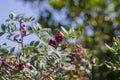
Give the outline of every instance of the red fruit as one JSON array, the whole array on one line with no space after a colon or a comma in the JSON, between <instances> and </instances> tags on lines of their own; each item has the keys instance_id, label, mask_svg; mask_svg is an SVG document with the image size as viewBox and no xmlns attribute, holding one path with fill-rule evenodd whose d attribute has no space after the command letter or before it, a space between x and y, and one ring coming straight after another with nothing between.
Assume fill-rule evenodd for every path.
<instances>
[{"instance_id":1,"label":"red fruit","mask_svg":"<svg viewBox=\"0 0 120 80\"><path fill-rule=\"evenodd\" d=\"M26 36L26 30L22 30L22 35L25 36Z\"/></svg>"},{"instance_id":2,"label":"red fruit","mask_svg":"<svg viewBox=\"0 0 120 80\"><path fill-rule=\"evenodd\" d=\"M64 49L68 48L68 44L66 43L65 42L63 50L66 50Z\"/></svg>"},{"instance_id":3,"label":"red fruit","mask_svg":"<svg viewBox=\"0 0 120 80\"><path fill-rule=\"evenodd\" d=\"M58 30L55 36L55 39L58 43L63 41L64 38L63 37L60 31Z\"/></svg>"},{"instance_id":4,"label":"red fruit","mask_svg":"<svg viewBox=\"0 0 120 80\"><path fill-rule=\"evenodd\" d=\"M76 61L76 57L75 53L71 53L70 52L69 57L75 61Z\"/></svg>"},{"instance_id":5,"label":"red fruit","mask_svg":"<svg viewBox=\"0 0 120 80\"><path fill-rule=\"evenodd\" d=\"M9 69L9 72L12 73L15 71L13 69Z\"/></svg>"},{"instance_id":6,"label":"red fruit","mask_svg":"<svg viewBox=\"0 0 120 80\"><path fill-rule=\"evenodd\" d=\"M49 45L51 45L55 47L57 47L57 45L55 41L54 40L50 40L49 43Z\"/></svg>"},{"instance_id":7,"label":"red fruit","mask_svg":"<svg viewBox=\"0 0 120 80\"><path fill-rule=\"evenodd\" d=\"M25 27L24 23L22 26L23 27Z\"/></svg>"},{"instance_id":8,"label":"red fruit","mask_svg":"<svg viewBox=\"0 0 120 80\"><path fill-rule=\"evenodd\" d=\"M68 55L72 58L75 57L75 53L71 53Z\"/></svg>"},{"instance_id":9,"label":"red fruit","mask_svg":"<svg viewBox=\"0 0 120 80\"><path fill-rule=\"evenodd\" d=\"M7 66L6 61L6 59L3 59L2 61L2 65L5 66Z\"/></svg>"},{"instance_id":10,"label":"red fruit","mask_svg":"<svg viewBox=\"0 0 120 80\"><path fill-rule=\"evenodd\" d=\"M79 51L81 51L85 49L81 46L83 45L80 45L76 44L75 47L76 45L76 50Z\"/></svg>"},{"instance_id":11,"label":"red fruit","mask_svg":"<svg viewBox=\"0 0 120 80\"><path fill-rule=\"evenodd\" d=\"M80 56L80 58L85 58L85 54L83 53L81 53Z\"/></svg>"},{"instance_id":12,"label":"red fruit","mask_svg":"<svg viewBox=\"0 0 120 80\"><path fill-rule=\"evenodd\" d=\"M28 67L31 71L33 68L32 66L28 66Z\"/></svg>"},{"instance_id":13,"label":"red fruit","mask_svg":"<svg viewBox=\"0 0 120 80\"><path fill-rule=\"evenodd\" d=\"M13 40L17 42L18 40L16 38L15 36Z\"/></svg>"},{"instance_id":14,"label":"red fruit","mask_svg":"<svg viewBox=\"0 0 120 80\"><path fill-rule=\"evenodd\" d=\"M82 76L81 79L82 80L87 80L87 77L86 76Z\"/></svg>"},{"instance_id":15,"label":"red fruit","mask_svg":"<svg viewBox=\"0 0 120 80\"><path fill-rule=\"evenodd\" d=\"M24 23L21 27L21 31L23 36L26 36L26 31L24 27L25 27Z\"/></svg>"},{"instance_id":16,"label":"red fruit","mask_svg":"<svg viewBox=\"0 0 120 80\"><path fill-rule=\"evenodd\" d=\"M7 64L11 65L14 64L10 61L8 61Z\"/></svg>"},{"instance_id":17,"label":"red fruit","mask_svg":"<svg viewBox=\"0 0 120 80\"><path fill-rule=\"evenodd\" d=\"M24 64L22 63L18 64L17 67L21 70L25 69L24 68Z\"/></svg>"}]
</instances>

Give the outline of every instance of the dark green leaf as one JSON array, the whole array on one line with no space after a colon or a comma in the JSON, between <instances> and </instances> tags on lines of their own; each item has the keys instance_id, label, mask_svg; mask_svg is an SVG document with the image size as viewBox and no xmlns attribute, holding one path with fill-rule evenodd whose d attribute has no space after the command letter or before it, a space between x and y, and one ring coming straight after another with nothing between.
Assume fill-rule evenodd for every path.
<instances>
[{"instance_id":1,"label":"dark green leaf","mask_svg":"<svg viewBox=\"0 0 120 80\"><path fill-rule=\"evenodd\" d=\"M33 41L29 44L32 46L33 45L35 41Z\"/></svg>"},{"instance_id":2,"label":"dark green leaf","mask_svg":"<svg viewBox=\"0 0 120 80\"><path fill-rule=\"evenodd\" d=\"M11 13L9 16L10 19L13 19L14 17L15 16Z\"/></svg>"},{"instance_id":3,"label":"dark green leaf","mask_svg":"<svg viewBox=\"0 0 120 80\"><path fill-rule=\"evenodd\" d=\"M5 32L0 32L0 36L2 36L4 33Z\"/></svg>"},{"instance_id":4,"label":"dark green leaf","mask_svg":"<svg viewBox=\"0 0 120 80\"><path fill-rule=\"evenodd\" d=\"M10 49L10 53L13 53L15 49L15 47L14 47Z\"/></svg>"},{"instance_id":5,"label":"dark green leaf","mask_svg":"<svg viewBox=\"0 0 120 80\"><path fill-rule=\"evenodd\" d=\"M6 22L9 22L10 20L11 19L6 19Z\"/></svg>"},{"instance_id":6,"label":"dark green leaf","mask_svg":"<svg viewBox=\"0 0 120 80\"><path fill-rule=\"evenodd\" d=\"M38 41L36 41L34 45L34 46L38 46L40 42Z\"/></svg>"},{"instance_id":7,"label":"dark green leaf","mask_svg":"<svg viewBox=\"0 0 120 80\"><path fill-rule=\"evenodd\" d=\"M1 24L1 28L4 32L6 27L4 24Z\"/></svg>"}]
</instances>

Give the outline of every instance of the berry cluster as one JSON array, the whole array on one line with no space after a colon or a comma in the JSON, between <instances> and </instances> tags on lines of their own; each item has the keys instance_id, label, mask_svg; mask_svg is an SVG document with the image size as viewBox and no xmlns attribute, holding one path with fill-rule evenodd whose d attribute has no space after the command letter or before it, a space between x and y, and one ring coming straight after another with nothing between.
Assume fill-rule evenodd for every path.
<instances>
[{"instance_id":1,"label":"berry cluster","mask_svg":"<svg viewBox=\"0 0 120 80\"><path fill-rule=\"evenodd\" d=\"M51 45L55 47L56 48L60 42L62 42L64 38L59 30L58 30L55 36L55 40L51 40L49 41L49 45ZM66 47L65 46L65 48L66 48Z\"/></svg>"},{"instance_id":2,"label":"berry cluster","mask_svg":"<svg viewBox=\"0 0 120 80\"><path fill-rule=\"evenodd\" d=\"M81 80L87 80L86 73L86 69L85 65L86 67L86 62L84 62L86 56L84 52L84 48L81 46L83 45L75 44L75 49L69 53L69 56L71 60L71 64L77 66L74 68L76 69L71 70L72 73L81 77ZM77 67L79 67L79 70L76 68ZM82 75L81 76L81 74L82 74Z\"/></svg>"},{"instance_id":3,"label":"berry cluster","mask_svg":"<svg viewBox=\"0 0 120 80\"><path fill-rule=\"evenodd\" d=\"M76 44L75 47L75 51L72 51L69 55L70 58L74 60L76 60L78 58L85 58L84 47L83 49L82 45Z\"/></svg>"},{"instance_id":4,"label":"berry cluster","mask_svg":"<svg viewBox=\"0 0 120 80\"><path fill-rule=\"evenodd\" d=\"M14 69L23 70L25 68L27 68L31 70L33 69L32 65L29 63L24 64L26 63L18 63L15 61L9 61L4 58L5 59L0 60L2 61L1 65L5 67L8 67L9 68L9 72L12 73L14 72Z\"/></svg>"},{"instance_id":5,"label":"berry cluster","mask_svg":"<svg viewBox=\"0 0 120 80\"><path fill-rule=\"evenodd\" d=\"M55 40L50 40L49 43L49 45L51 45L55 47L57 47L57 42L56 44Z\"/></svg>"},{"instance_id":6,"label":"berry cluster","mask_svg":"<svg viewBox=\"0 0 120 80\"><path fill-rule=\"evenodd\" d=\"M13 41L20 43L23 41L21 39L17 39L16 35L13 39Z\"/></svg>"},{"instance_id":7,"label":"berry cluster","mask_svg":"<svg viewBox=\"0 0 120 80\"><path fill-rule=\"evenodd\" d=\"M21 24L21 30L22 36L26 36L26 31L24 23L22 26Z\"/></svg>"},{"instance_id":8,"label":"berry cluster","mask_svg":"<svg viewBox=\"0 0 120 80\"><path fill-rule=\"evenodd\" d=\"M64 38L59 30L58 30L55 36L55 39L58 43L63 41Z\"/></svg>"},{"instance_id":9,"label":"berry cluster","mask_svg":"<svg viewBox=\"0 0 120 80\"><path fill-rule=\"evenodd\" d=\"M76 51L79 52L83 51L85 49L81 46L83 45L76 44L75 47L76 45Z\"/></svg>"},{"instance_id":10,"label":"berry cluster","mask_svg":"<svg viewBox=\"0 0 120 80\"><path fill-rule=\"evenodd\" d=\"M27 33L26 30L24 23L23 25L21 25L20 29L22 37L26 36ZM16 36L12 39L15 41L19 43L23 42L22 41L22 39L17 39L18 36Z\"/></svg>"}]
</instances>

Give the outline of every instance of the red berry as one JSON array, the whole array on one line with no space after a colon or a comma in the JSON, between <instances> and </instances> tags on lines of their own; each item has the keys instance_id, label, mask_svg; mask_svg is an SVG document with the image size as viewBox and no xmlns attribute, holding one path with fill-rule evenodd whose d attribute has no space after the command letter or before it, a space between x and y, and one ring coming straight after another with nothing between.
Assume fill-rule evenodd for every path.
<instances>
[{"instance_id":1,"label":"red berry","mask_svg":"<svg viewBox=\"0 0 120 80\"><path fill-rule=\"evenodd\" d=\"M3 59L2 61L2 65L5 66L7 66L6 61L6 59Z\"/></svg>"},{"instance_id":2,"label":"red berry","mask_svg":"<svg viewBox=\"0 0 120 80\"><path fill-rule=\"evenodd\" d=\"M80 45L76 44L75 47L76 45L76 50L79 51L81 51L85 49L81 46L83 45Z\"/></svg>"},{"instance_id":3,"label":"red berry","mask_svg":"<svg viewBox=\"0 0 120 80\"><path fill-rule=\"evenodd\" d=\"M31 71L33 68L32 66L28 66L28 67Z\"/></svg>"},{"instance_id":4,"label":"red berry","mask_svg":"<svg viewBox=\"0 0 120 80\"><path fill-rule=\"evenodd\" d=\"M18 40L16 38L15 36L13 40L17 42Z\"/></svg>"},{"instance_id":5,"label":"red berry","mask_svg":"<svg viewBox=\"0 0 120 80\"><path fill-rule=\"evenodd\" d=\"M72 58L75 57L75 53L71 53L68 55Z\"/></svg>"},{"instance_id":6,"label":"red berry","mask_svg":"<svg viewBox=\"0 0 120 80\"><path fill-rule=\"evenodd\" d=\"M21 31L23 36L27 36L26 35L25 25L23 24L21 27Z\"/></svg>"},{"instance_id":7,"label":"red berry","mask_svg":"<svg viewBox=\"0 0 120 80\"><path fill-rule=\"evenodd\" d=\"M55 34L55 39L58 43L63 41L64 38L63 37L60 31L57 31L56 36Z\"/></svg>"},{"instance_id":8,"label":"red berry","mask_svg":"<svg viewBox=\"0 0 120 80\"><path fill-rule=\"evenodd\" d=\"M24 27L25 27L25 24L21 25Z\"/></svg>"},{"instance_id":9,"label":"red berry","mask_svg":"<svg viewBox=\"0 0 120 80\"><path fill-rule=\"evenodd\" d=\"M13 69L9 69L9 72L12 73L15 71Z\"/></svg>"},{"instance_id":10,"label":"red berry","mask_svg":"<svg viewBox=\"0 0 120 80\"><path fill-rule=\"evenodd\" d=\"M57 45L55 41L54 40L50 40L49 43L49 45L51 45L55 47L57 47Z\"/></svg>"},{"instance_id":11,"label":"red berry","mask_svg":"<svg viewBox=\"0 0 120 80\"><path fill-rule=\"evenodd\" d=\"M63 50L66 50L64 49L68 48L68 44L66 43L65 42Z\"/></svg>"},{"instance_id":12,"label":"red berry","mask_svg":"<svg viewBox=\"0 0 120 80\"><path fill-rule=\"evenodd\" d=\"M85 54L83 53L81 53L80 56L80 58L85 58Z\"/></svg>"},{"instance_id":13,"label":"red berry","mask_svg":"<svg viewBox=\"0 0 120 80\"><path fill-rule=\"evenodd\" d=\"M12 62L10 61L8 61L7 64L12 65Z\"/></svg>"},{"instance_id":14,"label":"red berry","mask_svg":"<svg viewBox=\"0 0 120 80\"><path fill-rule=\"evenodd\" d=\"M29 63L26 63L26 67L31 70L34 68L31 66L31 62L27 62Z\"/></svg>"},{"instance_id":15,"label":"red berry","mask_svg":"<svg viewBox=\"0 0 120 80\"><path fill-rule=\"evenodd\" d=\"M22 30L22 35L25 36L26 36L26 30Z\"/></svg>"},{"instance_id":16,"label":"red berry","mask_svg":"<svg viewBox=\"0 0 120 80\"><path fill-rule=\"evenodd\" d=\"M25 69L24 68L24 64L22 63L18 64L17 67L21 70Z\"/></svg>"}]
</instances>

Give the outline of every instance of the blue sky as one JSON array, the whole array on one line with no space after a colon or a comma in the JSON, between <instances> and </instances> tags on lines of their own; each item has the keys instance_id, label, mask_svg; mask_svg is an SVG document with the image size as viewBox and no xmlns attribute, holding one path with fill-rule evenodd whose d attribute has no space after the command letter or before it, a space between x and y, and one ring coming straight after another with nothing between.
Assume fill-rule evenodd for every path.
<instances>
[{"instance_id":1,"label":"blue sky","mask_svg":"<svg viewBox=\"0 0 120 80\"><path fill-rule=\"evenodd\" d=\"M0 3L0 24L4 22L5 20L6 19L7 19L10 12L13 12L17 14L24 13L28 16L33 16L37 17L37 12L33 10L30 6L31 5L26 4L22 1L18 0L1 0Z\"/></svg>"}]
</instances>

